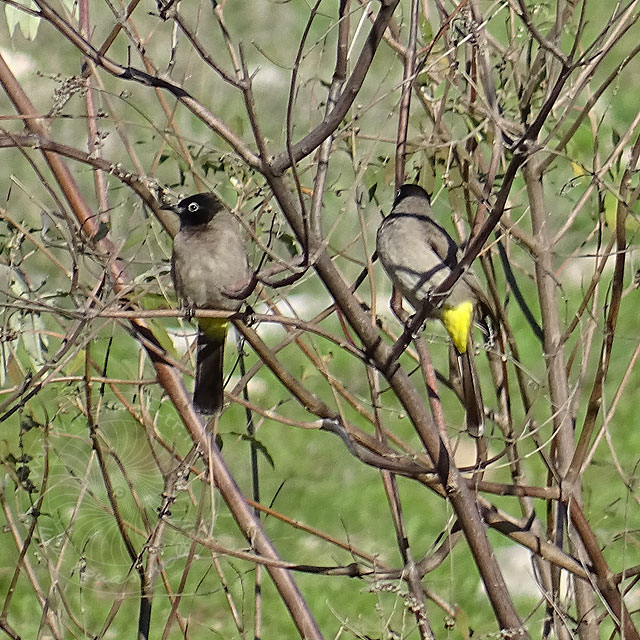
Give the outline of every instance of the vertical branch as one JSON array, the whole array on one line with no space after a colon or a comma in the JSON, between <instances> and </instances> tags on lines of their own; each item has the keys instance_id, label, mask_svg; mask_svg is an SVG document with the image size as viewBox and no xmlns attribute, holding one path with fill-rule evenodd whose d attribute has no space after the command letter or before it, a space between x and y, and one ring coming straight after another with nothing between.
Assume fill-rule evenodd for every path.
<instances>
[{"instance_id":1,"label":"vertical branch","mask_svg":"<svg viewBox=\"0 0 640 640\"><path fill-rule=\"evenodd\" d=\"M159 383L167 392L190 435L206 454L214 471L216 484L243 534L259 553L277 561L279 557L271 541L249 507L215 444L191 405L179 373L163 356L164 351L149 328L143 320L135 319L131 323L131 330L144 347L156 372ZM313 640L321 640L321 634L308 606L289 571L278 566L269 566L268 570L300 633ZM43 149L42 153L51 169L57 182L88 237L93 239L99 231L99 225L86 203L78 186L66 164L58 154ZM46 138L48 132L42 121L37 116L37 112L0 55L0 82L19 113L26 116L25 121L30 131ZM117 293L122 293L129 277L121 261L116 257L107 262L114 281L113 289ZM94 244L107 255L117 256L117 252L109 238L103 237Z\"/></svg>"},{"instance_id":2,"label":"vertical branch","mask_svg":"<svg viewBox=\"0 0 640 640\"><path fill-rule=\"evenodd\" d=\"M609 365L623 329L623 286L631 208L640 192L635 175L640 154L639 117L621 118L613 86L634 71L640 48L623 47L640 20L640 0L613 6L599 29L588 29L592 3L559 0L549 11L533 11L525 0L508 0L488 8L480 1L405 0L404 43L393 16L398 0L340 0L326 16L323 0L313 0L304 16L265 1L269 17L241 15L243 0L214 2L213 18L202 5L159 0L156 14L140 15L140 32L132 16L145 5L136 0L117 6L79 0L80 24L49 0L36 0L23 11L48 23L55 44L77 48L87 90L83 115L55 123L89 145L89 154L52 140L47 110L33 105L0 56L0 82L28 132L0 135L0 148L16 148L25 162L54 203L58 192L68 203L50 206L54 224L42 227L0 210L13 235L0 261L0 356L20 371L0 395L13 407L0 418L11 428L30 413L65 420L65 392L50 400L62 384L83 388L87 399L73 402L75 418L90 427L90 441L82 441L94 470L97 457L118 528L140 589L139 638L153 637L152 616L163 580L169 610L162 637L191 633L196 620L180 612L198 567L208 562L207 579L226 591L225 632L249 635L236 593L245 581L228 582L219 550L191 532L204 531L210 493L219 492L252 551L244 560L256 566L254 636L267 634L265 613L276 597L285 604L301 638L321 640L322 633L291 572L296 558L281 560L263 525L275 517L295 535L312 535L355 559L348 566L328 567L324 558L309 571L365 581L398 580L416 637L434 637L424 604L431 598L465 631L453 607L426 588L427 574L447 558L455 541L469 560L450 557L459 573L475 562L488 597L483 612L468 607L473 618L492 608L503 637L524 639L537 617L544 638L595 640L612 620L624 638L639 638L621 583L628 569L613 575L582 505L581 492L595 487L584 473L599 442L594 433L631 391L629 363L606 418L600 414L619 369ZM247 408L248 437L254 436L251 416L262 416L267 429L294 427L326 432L352 456L350 475L365 465L380 471L403 567L391 568L379 548L368 554L259 504L258 485L249 501L240 490L211 434L194 411L182 380L187 368L163 350L173 333L153 330L176 312L141 312L136 305L166 287L168 237L138 209L131 211L131 235L121 214L108 229L109 199L142 199L156 215L153 189L170 183L195 187L227 179L239 193L238 210L255 206L247 230L259 260L257 298L271 313L233 317L251 350L251 365L228 398ZM475 258L481 258L503 331L488 356L497 398L497 428L478 444L475 467L457 468L427 343L422 334L404 356L424 318L418 312L398 341L376 315L377 276L371 244L377 210L393 198L379 159L395 153L395 186L407 180L409 122L413 99L423 103L428 122L416 126L440 178L452 181L473 225L461 264L433 295L445 294ZM66 628L85 636L93 633L59 575L72 561L91 478L77 476L77 503L66 519L70 535L38 565L32 562L46 495L54 495L45 470L39 501L26 494L30 452L19 434L19 462L3 456L2 465L17 488L12 505L0 487L0 505L17 548L0 617L0 630L17 639L38 625L60 639ZM155 474L165 485L156 525L149 523L142 492L114 445L113 454L148 538L141 551L122 510L97 418L122 407L145 427ZM488 527L531 554L549 607L521 621L487 538ZM425 513L402 499L397 475L452 509L451 537L435 539L435 552L417 562L406 524ZM114 327L139 343L137 367L121 381L86 358L84 377L71 371L73 355ZM280 10L296 35L281 41L295 59L288 88L270 81L268 99L261 102L267 73L256 75L261 55L276 79L278 63L259 47L265 24ZM559 281L595 244L597 261L565 327ZM544 333L530 312L531 329L516 335L522 315L508 305L519 289L517 278L537 284ZM588 236L576 237L590 208L603 207L605 193L619 198L614 235L609 244L599 219ZM163 422L175 410L194 446L179 468L182 430L171 436L148 416L153 409ZM30 370L24 335L63 345ZM23 630L13 616L25 591L41 611ZM496 277L490 238L500 223L506 278ZM185 486L188 526L173 529L170 506ZM123 599L114 595L100 635L115 632ZM255 397L239 394L256 374L276 381ZM543 345L548 398L538 389L536 338ZM435 35L418 51L420 11L428 12ZM306 114L315 126L305 129L302 100L326 95L326 106ZM522 183L529 194L533 235L519 216ZM104 17L105 44L93 46L92 10ZM185 548L162 567L158 555L169 550L169 529ZM613 462L622 479L618 490L631 492L635 472L621 473L629 458ZM30 435L48 462L49 424ZM102 288L91 291L82 262L97 264ZM67 158L94 172L93 185L71 173ZM518 518L489 501L484 493L509 497ZM614 245L615 269L601 309L608 255ZM16 273L29 281L22 297L4 286ZM324 208L330 176L335 176L337 211ZM121 137L101 150L97 133L108 126ZM482 474L509 467L510 482L485 481ZM507 11L511 18L506 46L494 38ZM569 206L560 219L544 209L553 197ZM286 131L281 147L264 135L271 124ZM591 346L600 315L605 319L599 354ZM413 443L395 434L395 423L413 426ZM360 4L363 33L353 29L349 12ZM27 331L14 320L38 315L43 322ZM595 159L573 148L592 136ZM36 209L49 206L15 178ZM62 225L55 209L70 209L77 219ZM304 579L312 599L322 588L319 579ZM574 451L574 416L586 413ZM535 423L543 402L553 428ZM39 285L44 257L55 277ZM418 359L427 389L409 370ZM31 520L19 522L16 513L28 502ZM537 513L549 508L547 539ZM568 597L561 588L561 574L574 580ZM268 572L276 588L257 594ZM96 384L104 384L105 397L95 410ZM609 140L606 133L620 121L627 127ZM364 183L375 196L370 207L362 196ZM137 68L127 56L129 46L144 64ZM290 227L264 244L283 220ZM233 41L236 24L249 49ZM50 282L71 285L71 299ZM257 476L257 440L252 443L252 465ZM547 485L536 483L541 467L548 472ZM368 287L370 311L357 291ZM425 79L419 90L414 81L419 66ZM325 309L317 314L306 302L311 298ZM337 320L345 337L326 328ZM395 95L398 122L388 113ZM381 544L374 526L368 544ZM271 229L264 222L275 200ZM333 61L326 42L337 40ZM568 250L558 269L558 247ZM567 278L570 300L579 294ZM575 336L580 322L591 333ZM267 104L286 105L285 115ZM223 420L241 415L237 406ZM100 120L100 103L110 116ZM363 429L374 424L376 438ZM209 547L209 559L196 552Z\"/></svg>"},{"instance_id":3,"label":"vertical branch","mask_svg":"<svg viewBox=\"0 0 640 640\"><path fill-rule=\"evenodd\" d=\"M27 551L30 546L36 527L36 521L34 520L24 541L20 538L19 524L14 518L14 514L7 502L4 487L0 489L0 506L5 517L6 527L11 534L16 547L19 551L19 560L16 565L7 596L3 607L8 610L3 612L0 617L0 626L10 634L15 633L6 619L9 606L9 604L21 571L30 584L38 602L43 611L43 615L55 640L62 640L63 636L59 624L47 598L47 594L42 588L38 581L35 568L27 555ZM15 638L21 638L16 633Z\"/></svg>"},{"instance_id":4,"label":"vertical branch","mask_svg":"<svg viewBox=\"0 0 640 640\"><path fill-rule=\"evenodd\" d=\"M613 621L618 629L621 636L627 640L638 640L640 636L615 582L613 578L613 573L609 568L601 551L600 546L577 500L570 498L568 502L569 512L573 529L579 534L581 546L583 546L590 561L593 564L596 576L596 583L601 595L609 607ZM580 620L581 625L579 630L585 627L585 632L581 636L589 634L589 637L599 637L593 632L598 630L596 625L583 625L584 620Z\"/></svg>"},{"instance_id":5,"label":"vertical branch","mask_svg":"<svg viewBox=\"0 0 640 640\"><path fill-rule=\"evenodd\" d=\"M349 25L350 27L349 12L349 0L340 0L338 30L338 37L336 49L336 59L332 81L328 93L325 117L333 111L347 75ZM321 214L323 198L326 182L329 162L333 141L333 135L329 135L321 145L316 157L317 167L309 215L310 221L310 230L318 239L322 238Z\"/></svg>"},{"instance_id":6,"label":"vertical branch","mask_svg":"<svg viewBox=\"0 0 640 640\"><path fill-rule=\"evenodd\" d=\"M293 118L293 110L296 94L297 81L306 41L318 9L323 0L317 0L312 8L299 43L292 69L285 123L285 145L296 188L300 208L305 224L305 233L300 240L304 252L305 260L308 260L310 242L309 238L312 233L312 223L308 216L297 168L297 162L294 156L292 136ZM319 226L319 216L316 216L315 224ZM322 194L318 193L315 197L320 199ZM318 200L317 207L322 203ZM321 232L316 237L321 238Z\"/></svg>"},{"instance_id":7,"label":"vertical branch","mask_svg":"<svg viewBox=\"0 0 640 640\"><path fill-rule=\"evenodd\" d=\"M605 326L605 332L595 379L587 407L587 412L577 445L565 477L565 481L570 499L571 514L574 522L579 524L580 545L584 546L591 560L598 569L600 588L617 619L617 623L622 627L624 638L638 638L639 634L632 621L617 587L609 585L610 572L602 556L594 535L579 507L579 486L580 474L595 427L595 421L600 409L605 382L609 368L613 344L622 297L624 270L626 251L626 220L628 213L628 206L624 201L628 194L631 176L635 171L640 155L640 137L638 137L632 150L630 161L623 175L620 189L621 199L618 203L616 219L616 257L611 292L611 300ZM590 609L585 617L584 627L584 637L597 638L598 628ZM576 594L588 602L578 609L585 612L585 607L593 602L592 595L583 591Z\"/></svg>"},{"instance_id":8,"label":"vertical branch","mask_svg":"<svg viewBox=\"0 0 640 640\"><path fill-rule=\"evenodd\" d=\"M558 470L563 476L568 467L573 448L573 418L570 413L569 389L560 323L556 280L553 276L554 271L550 221L545 203L541 176L534 159L530 158L523 169L530 206L533 236L537 239L537 250L534 264L537 288L542 318L544 355L548 379L555 438L555 462Z\"/></svg>"},{"instance_id":9,"label":"vertical branch","mask_svg":"<svg viewBox=\"0 0 640 640\"><path fill-rule=\"evenodd\" d=\"M150 622L153 595L151 586L147 580L147 576L139 559L138 554L128 533L121 512L98 434L98 427L94 419L94 410L92 398L92 387L90 361L90 343L85 352L85 363L84 382L87 424L90 441L96 457L113 517L116 523L119 534L132 566L137 573L140 584L140 605L138 623L138 640L147 640L149 636Z\"/></svg>"},{"instance_id":10,"label":"vertical branch","mask_svg":"<svg viewBox=\"0 0 640 640\"><path fill-rule=\"evenodd\" d=\"M474 497L464 481L427 413L423 400L402 368L391 361L392 350L383 343L369 316L360 306L334 264L326 249L319 247L310 247L319 253L314 266L320 278L359 337L376 366L385 376L408 414L428 454L431 458L442 483L449 490L448 497L459 520L482 578L497 619L501 628L512 633L514 638L524 638L528 636L508 591L487 536ZM299 238L304 235L304 223L292 202L290 193L284 179L271 175L269 181L272 190L292 228Z\"/></svg>"},{"instance_id":11,"label":"vertical branch","mask_svg":"<svg viewBox=\"0 0 640 640\"><path fill-rule=\"evenodd\" d=\"M408 42L404 59L403 78L398 123L395 162L395 190L399 189L405 180L406 150L411 99L416 68L416 54L419 8L419 0L412 0Z\"/></svg>"},{"instance_id":12,"label":"vertical branch","mask_svg":"<svg viewBox=\"0 0 640 640\"><path fill-rule=\"evenodd\" d=\"M345 84L343 90L337 100L334 109L324 119L321 123L299 141L273 159L269 164L268 172L274 175L279 176L294 163L296 163L314 151L327 137L333 133L343 120L358 94L367 75L380 42L398 4L400 0L382 0L380 9L352 72Z\"/></svg>"},{"instance_id":13,"label":"vertical branch","mask_svg":"<svg viewBox=\"0 0 640 640\"><path fill-rule=\"evenodd\" d=\"M87 149L90 155L100 155L100 148L101 148L98 125L97 111L95 103L95 94L93 90L93 82L89 74L84 80L86 89L84 97L87 117L86 121L88 138L87 141ZM102 222L105 222L104 217L109 209L109 203L107 189L107 183L105 173L98 169L93 169L94 187L99 205L99 210L103 217ZM80 17L80 32L88 42L90 34L89 4L88 0L81 0L79 13Z\"/></svg>"},{"instance_id":14,"label":"vertical branch","mask_svg":"<svg viewBox=\"0 0 640 640\"><path fill-rule=\"evenodd\" d=\"M573 449L573 418L570 413L571 405L560 323L558 299L556 291L557 284L554 277L553 248L551 237L550 220L545 206L542 179L535 158L530 158L523 170L530 206L533 236L537 239L537 250L534 256L534 267L543 328L543 353L549 388L551 417L554 429L551 460L556 472L562 477L568 467ZM560 635L564 635L564 625L557 614L560 595L560 573L557 567L552 567L553 600L555 604L552 610L550 605L548 609L556 619L556 630ZM557 504L554 523L548 526L549 532L554 538L556 546L563 547L563 534L566 523L566 514L561 504Z\"/></svg>"},{"instance_id":15,"label":"vertical branch","mask_svg":"<svg viewBox=\"0 0 640 640\"><path fill-rule=\"evenodd\" d=\"M637 137L631 155L630 161L623 174L620 185L620 199L617 206L616 221L616 248L614 272L611 291L611 299L606 321L604 338L600 353L599 364L587 407L587 411L575 452L566 476L566 481L570 488L579 477L593 433L602 402L604 386L609 367L615 333L622 297L624 270L627 247L626 242L626 220L631 206L624 201L629 194L631 178L635 171L640 157L640 137Z\"/></svg>"},{"instance_id":16,"label":"vertical branch","mask_svg":"<svg viewBox=\"0 0 640 640\"><path fill-rule=\"evenodd\" d=\"M249 393L247 385L242 387L242 395L247 404L245 411L246 430L250 443L250 464L253 502L260 504L260 481L258 451L258 447L256 443L256 431L253 414L248 405L249 401ZM263 570L261 563L255 566L254 587L254 636L256 640L262 637L262 610L263 598L262 594ZM236 340L240 377L244 378L246 371L244 347L242 339L237 335ZM254 508L254 513L257 520L261 520L261 514L259 508Z\"/></svg>"},{"instance_id":17,"label":"vertical branch","mask_svg":"<svg viewBox=\"0 0 640 640\"><path fill-rule=\"evenodd\" d=\"M427 615L422 585L419 572L410 546L395 474L386 470L380 470L385 493L388 500L395 531L397 543L403 563L403 576L414 599L413 607L420 635L423 640L430 640L435 638ZM374 412L376 432L378 440L383 443L387 443L380 418L380 398L377 372L367 367L367 374Z\"/></svg>"}]
</instances>

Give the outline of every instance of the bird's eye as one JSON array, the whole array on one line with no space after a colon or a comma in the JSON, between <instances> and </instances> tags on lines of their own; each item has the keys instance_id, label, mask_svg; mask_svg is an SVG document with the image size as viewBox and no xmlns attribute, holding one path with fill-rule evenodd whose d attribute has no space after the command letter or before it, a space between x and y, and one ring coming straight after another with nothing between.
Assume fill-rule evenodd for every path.
<instances>
[{"instance_id":1,"label":"bird's eye","mask_svg":"<svg viewBox=\"0 0 640 640\"><path fill-rule=\"evenodd\" d=\"M194 213L199 210L199 205L196 203L190 203L187 208L190 213Z\"/></svg>"}]
</instances>

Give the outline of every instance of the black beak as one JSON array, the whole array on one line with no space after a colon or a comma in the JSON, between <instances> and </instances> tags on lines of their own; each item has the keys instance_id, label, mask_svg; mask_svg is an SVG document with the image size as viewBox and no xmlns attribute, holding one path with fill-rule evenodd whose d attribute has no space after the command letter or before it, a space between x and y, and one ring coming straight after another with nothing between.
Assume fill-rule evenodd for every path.
<instances>
[{"instance_id":1,"label":"black beak","mask_svg":"<svg viewBox=\"0 0 640 640\"><path fill-rule=\"evenodd\" d=\"M173 213L177 213L177 204L163 203L161 201L159 208L162 210L169 210L175 212Z\"/></svg>"}]
</instances>

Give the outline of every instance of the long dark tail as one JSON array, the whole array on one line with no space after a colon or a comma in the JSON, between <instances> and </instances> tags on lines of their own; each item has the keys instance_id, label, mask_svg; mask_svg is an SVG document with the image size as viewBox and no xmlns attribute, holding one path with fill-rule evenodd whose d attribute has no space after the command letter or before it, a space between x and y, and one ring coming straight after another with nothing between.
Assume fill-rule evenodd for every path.
<instances>
[{"instance_id":1,"label":"long dark tail","mask_svg":"<svg viewBox=\"0 0 640 640\"><path fill-rule=\"evenodd\" d=\"M466 412L466 428L469 435L475 438L481 437L484 433L484 406L479 382L475 365L472 358L470 345L469 349L463 353L458 353L457 357L462 385L463 398Z\"/></svg>"},{"instance_id":2,"label":"long dark tail","mask_svg":"<svg viewBox=\"0 0 640 640\"><path fill-rule=\"evenodd\" d=\"M226 329L223 335L213 338L200 331L197 339L196 372L193 400L194 407L203 414L215 414L222 409L224 396L223 391L224 384L223 363Z\"/></svg>"}]
</instances>

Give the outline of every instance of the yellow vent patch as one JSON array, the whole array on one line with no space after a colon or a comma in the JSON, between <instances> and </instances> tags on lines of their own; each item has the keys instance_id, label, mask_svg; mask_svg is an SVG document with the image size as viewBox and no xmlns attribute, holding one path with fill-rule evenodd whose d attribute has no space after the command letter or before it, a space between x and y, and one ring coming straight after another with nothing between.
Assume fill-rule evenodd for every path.
<instances>
[{"instance_id":1,"label":"yellow vent patch","mask_svg":"<svg viewBox=\"0 0 640 640\"><path fill-rule=\"evenodd\" d=\"M473 318L473 305L471 301L465 301L454 307L445 306L441 314L441 319L455 346L459 353L467 352L468 338Z\"/></svg>"},{"instance_id":2,"label":"yellow vent patch","mask_svg":"<svg viewBox=\"0 0 640 640\"><path fill-rule=\"evenodd\" d=\"M226 319L220 318L198 318L198 325L201 331L212 340L220 342L224 342L226 337L228 322Z\"/></svg>"}]
</instances>

